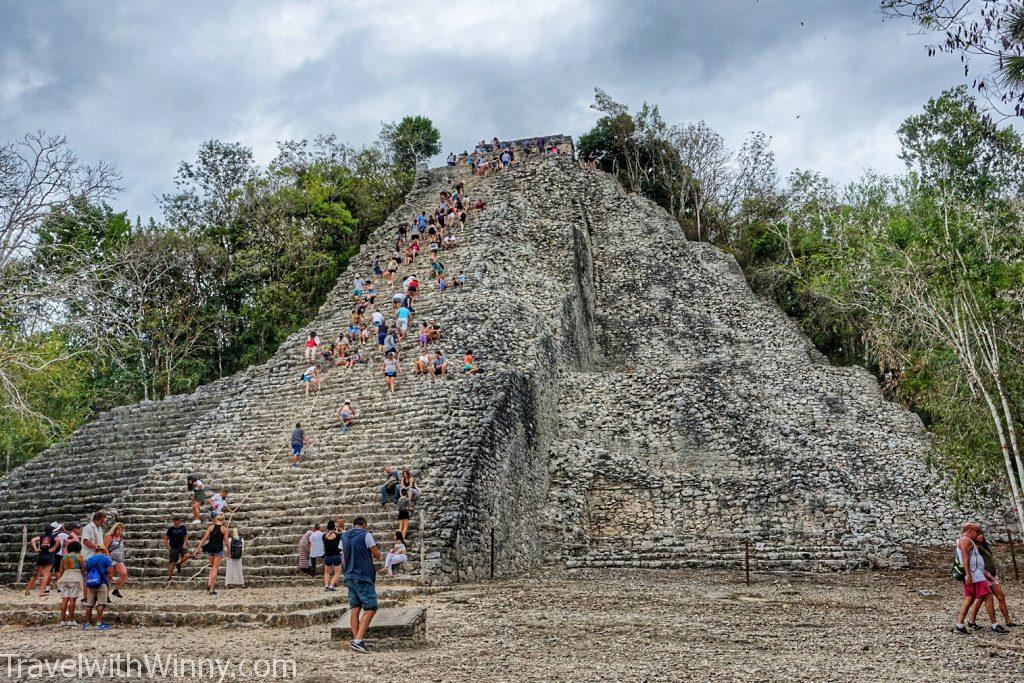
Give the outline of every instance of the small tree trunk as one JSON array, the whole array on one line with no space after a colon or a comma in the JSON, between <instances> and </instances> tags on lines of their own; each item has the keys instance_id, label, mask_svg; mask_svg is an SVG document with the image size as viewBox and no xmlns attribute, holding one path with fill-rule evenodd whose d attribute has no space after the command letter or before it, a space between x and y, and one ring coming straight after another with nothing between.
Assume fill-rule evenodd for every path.
<instances>
[{"instance_id":1,"label":"small tree trunk","mask_svg":"<svg viewBox=\"0 0 1024 683\"><path fill-rule=\"evenodd\" d=\"M1020 491L1012 462L1003 424L996 406L987 388L981 384L980 388L989 410L998 436L1006 470L1010 485L1012 501L1018 517L1019 528L1024 536L1024 509L1021 502Z\"/></svg>"}]
</instances>

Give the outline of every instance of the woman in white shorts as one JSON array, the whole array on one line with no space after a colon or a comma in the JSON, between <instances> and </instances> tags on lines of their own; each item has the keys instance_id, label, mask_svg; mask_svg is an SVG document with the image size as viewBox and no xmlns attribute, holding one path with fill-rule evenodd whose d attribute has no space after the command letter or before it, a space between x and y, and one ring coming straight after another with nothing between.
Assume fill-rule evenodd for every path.
<instances>
[{"instance_id":1,"label":"woman in white shorts","mask_svg":"<svg viewBox=\"0 0 1024 683\"><path fill-rule=\"evenodd\" d=\"M61 598L60 611L60 626L77 626L75 619L76 602L82 596L84 583L83 572L85 564L85 560L81 553L82 547L80 542L74 541L68 543L58 571L57 585L58 593Z\"/></svg>"}]
</instances>

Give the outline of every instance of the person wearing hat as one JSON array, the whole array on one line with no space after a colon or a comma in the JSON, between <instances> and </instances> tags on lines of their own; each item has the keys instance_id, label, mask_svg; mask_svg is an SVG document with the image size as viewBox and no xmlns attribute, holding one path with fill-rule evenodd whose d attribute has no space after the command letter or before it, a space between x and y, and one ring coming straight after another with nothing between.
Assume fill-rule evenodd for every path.
<instances>
[{"instance_id":1,"label":"person wearing hat","mask_svg":"<svg viewBox=\"0 0 1024 683\"><path fill-rule=\"evenodd\" d=\"M343 427L343 432L349 432L351 427L354 423L355 415L355 411L350 400L345 400L343 405L338 410L336 413L336 417L340 417Z\"/></svg>"},{"instance_id":2,"label":"person wearing hat","mask_svg":"<svg viewBox=\"0 0 1024 683\"><path fill-rule=\"evenodd\" d=\"M53 541L51 545L51 549L53 556L53 568L52 573L55 574L60 571L61 561L63 560L65 547L69 540L70 536L62 523L55 521L50 525Z\"/></svg>"}]
</instances>

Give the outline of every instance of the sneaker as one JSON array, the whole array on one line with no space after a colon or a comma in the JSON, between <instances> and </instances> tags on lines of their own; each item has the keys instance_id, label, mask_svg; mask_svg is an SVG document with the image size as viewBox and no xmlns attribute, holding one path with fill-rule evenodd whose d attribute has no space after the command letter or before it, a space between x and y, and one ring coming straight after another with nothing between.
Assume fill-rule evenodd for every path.
<instances>
[{"instance_id":1,"label":"sneaker","mask_svg":"<svg viewBox=\"0 0 1024 683\"><path fill-rule=\"evenodd\" d=\"M1002 634L1006 634L1009 632L1008 629L999 624L996 624L991 627L992 632L1002 635Z\"/></svg>"},{"instance_id":2,"label":"sneaker","mask_svg":"<svg viewBox=\"0 0 1024 683\"><path fill-rule=\"evenodd\" d=\"M82 630L89 630L91 626L91 624L90 623L86 623L82 625Z\"/></svg>"},{"instance_id":3,"label":"sneaker","mask_svg":"<svg viewBox=\"0 0 1024 683\"><path fill-rule=\"evenodd\" d=\"M358 652L365 653L369 653L369 649L362 642L352 641L350 644L350 648Z\"/></svg>"},{"instance_id":4,"label":"sneaker","mask_svg":"<svg viewBox=\"0 0 1024 683\"><path fill-rule=\"evenodd\" d=\"M111 628L110 625L105 623L100 623L96 628L99 630L108 630Z\"/></svg>"},{"instance_id":5,"label":"sneaker","mask_svg":"<svg viewBox=\"0 0 1024 683\"><path fill-rule=\"evenodd\" d=\"M67 620L66 625L70 627L76 627L79 625L77 621L71 620L73 621L68 621Z\"/></svg>"},{"instance_id":6,"label":"sneaker","mask_svg":"<svg viewBox=\"0 0 1024 683\"><path fill-rule=\"evenodd\" d=\"M119 598L123 598L123 596L120 591L119 589L115 589L112 591L112 595Z\"/></svg>"},{"instance_id":7,"label":"sneaker","mask_svg":"<svg viewBox=\"0 0 1024 683\"><path fill-rule=\"evenodd\" d=\"M373 648L369 643L364 640L361 643L366 652L372 652Z\"/></svg>"},{"instance_id":8,"label":"sneaker","mask_svg":"<svg viewBox=\"0 0 1024 683\"><path fill-rule=\"evenodd\" d=\"M982 626L981 628L976 622L968 622L966 626L974 630L981 630Z\"/></svg>"},{"instance_id":9,"label":"sneaker","mask_svg":"<svg viewBox=\"0 0 1024 683\"><path fill-rule=\"evenodd\" d=\"M325 585L323 590L326 592L328 592L331 590L330 586L326 585Z\"/></svg>"},{"instance_id":10,"label":"sneaker","mask_svg":"<svg viewBox=\"0 0 1024 683\"><path fill-rule=\"evenodd\" d=\"M68 622L64 620L62 620L59 622L59 626L63 627L68 625Z\"/></svg>"},{"instance_id":11,"label":"sneaker","mask_svg":"<svg viewBox=\"0 0 1024 683\"><path fill-rule=\"evenodd\" d=\"M216 590L211 590L207 592L209 595L214 596L218 594Z\"/></svg>"},{"instance_id":12,"label":"sneaker","mask_svg":"<svg viewBox=\"0 0 1024 683\"><path fill-rule=\"evenodd\" d=\"M954 626L953 632L960 635L969 635L969 632L966 626Z\"/></svg>"},{"instance_id":13,"label":"sneaker","mask_svg":"<svg viewBox=\"0 0 1024 683\"><path fill-rule=\"evenodd\" d=\"M1008 623L1004 625L1008 628L1014 628L1019 626L1019 624L1015 623Z\"/></svg>"}]
</instances>

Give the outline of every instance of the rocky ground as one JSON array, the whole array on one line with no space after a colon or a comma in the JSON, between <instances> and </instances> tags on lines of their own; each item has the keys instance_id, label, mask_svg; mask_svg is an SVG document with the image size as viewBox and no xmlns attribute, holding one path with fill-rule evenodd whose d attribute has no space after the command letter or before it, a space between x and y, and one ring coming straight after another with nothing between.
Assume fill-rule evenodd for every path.
<instances>
[{"instance_id":1,"label":"rocky ground","mask_svg":"<svg viewBox=\"0 0 1024 683\"><path fill-rule=\"evenodd\" d=\"M450 591L416 598L413 602L428 607L428 640L422 647L363 655L329 646L327 624L298 629L255 627L188 628L124 628L98 634L56 627L0 626L0 652L51 659L84 653L102 656L110 652L178 654L183 657L275 657L296 659L299 681L579 681L602 680L655 681L695 680L700 681L1012 681L1024 677L1024 628L1001 637L984 630L966 638L949 632L960 588L936 571L794 576L756 575L748 588L740 574L694 571L588 570L544 573L534 577L464 585ZM249 597L262 603L294 599L299 588L255 589ZM1018 581L1006 583L1012 609L1024 588ZM132 601L152 600L155 606L168 599L137 590ZM246 591L232 591L213 599L237 603ZM197 590L192 595L196 609L203 609L211 600ZM8 603L22 599L9 590L2 600Z\"/></svg>"}]
</instances>

